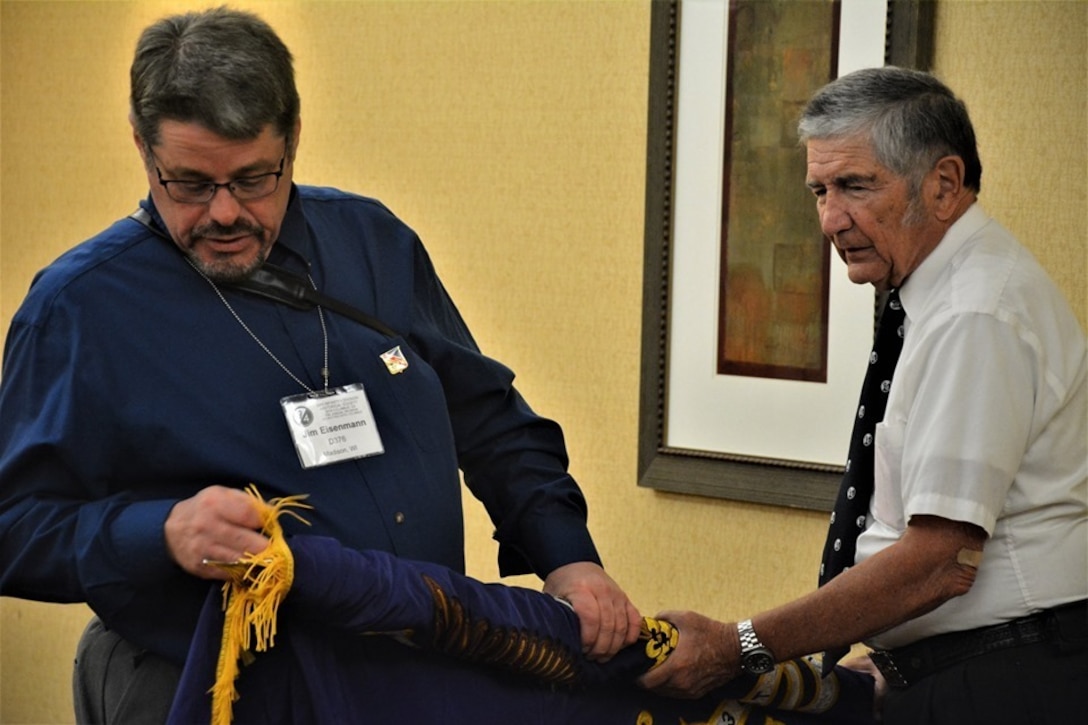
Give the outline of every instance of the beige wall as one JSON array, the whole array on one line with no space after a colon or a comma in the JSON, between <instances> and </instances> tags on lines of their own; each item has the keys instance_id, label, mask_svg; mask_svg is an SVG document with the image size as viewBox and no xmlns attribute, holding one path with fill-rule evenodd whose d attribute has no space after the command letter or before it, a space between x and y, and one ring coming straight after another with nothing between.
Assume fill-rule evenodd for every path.
<instances>
[{"instance_id":1,"label":"beige wall","mask_svg":"<svg viewBox=\"0 0 1088 725\"><path fill-rule=\"evenodd\" d=\"M1069 297L1083 327L1088 326L1088 64L1088 2L1084 0L944 0L937 3L935 71L964 97L976 127L983 167L981 202L1031 249Z\"/></svg>"},{"instance_id":2,"label":"beige wall","mask_svg":"<svg viewBox=\"0 0 1088 725\"><path fill-rule=\"evenodd\" d=\"M564 423L573 467L590 500L592 524L608 567L642 608L692 607L723 618L750 614L811 589L825 525L822 514L655 493L635 487L649 3L644 0L462 2L238 2L258 10L279 29L296 56L304 112L298 180L340 186L379 197L419 231L482 346L519 372L519 385L539 411ZM4 0L0 4L0 205L0 331L5 329L34 272L61 252L131 209L145 191L125 121L126 73L138 29L164 12L194 6L177 2L27 3ZM985 167L983 201L1040 255L1086 321L1086 191L1086 47L1088 7L1084 2L945 2L938 7L938 69L966 99L978 124ZM82 605L46 605L0 598L0 723L70 723L69 671L74 644L88 613ZM496 576L489 526L478 505L468 500L470 572L488 579Z\"/></svg>"}]
</instances>

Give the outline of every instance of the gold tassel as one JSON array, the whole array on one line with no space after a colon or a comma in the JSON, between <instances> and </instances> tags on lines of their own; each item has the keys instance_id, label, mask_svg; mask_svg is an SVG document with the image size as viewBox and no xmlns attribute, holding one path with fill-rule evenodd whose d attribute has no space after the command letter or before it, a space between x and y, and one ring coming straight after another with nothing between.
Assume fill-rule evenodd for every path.
<instances>
[{"instance_id":1,"label":"gold tassel","mask_svg":"<svg viewBox=\"0 0 1088 725\"><path fill-rule=\"evenodd\" d=\"M235 683L240 671L239 660L252 661L254 652L264 652L275 644L277 610L293 583L293 557L284 537L278 517L285 512L307 524L306 520L288 508L312 508L302 502L304 495L278 498L265 502L254 484L245 489L253 498L262 522L261 533L269 539L268 547L256 554L247 554L236 562L217 565L231 574L231 579L223 584L223 592L225 617L215 683L210 691L212 695L211 725L229 725L233 716L233 703L239 698ZM254 636L256 641L251 651Z\"/></svg>"}]
</instances>

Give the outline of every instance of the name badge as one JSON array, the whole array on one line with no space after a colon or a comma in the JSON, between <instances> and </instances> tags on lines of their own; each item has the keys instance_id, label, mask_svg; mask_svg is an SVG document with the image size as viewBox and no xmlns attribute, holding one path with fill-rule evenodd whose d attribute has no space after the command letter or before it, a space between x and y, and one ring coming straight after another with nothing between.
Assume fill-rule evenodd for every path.
<instances>
[{"instance_id":1,"label":"name badge","mask_svg":"<svg viewBox=\"0 0 1088 725\"><path fill-rule=\"evenodd\" d=\"M361 384L354 384L333 389L326 393L296 395L282 398L280 402L303 469L344 461L382 454L384 450L367 396Z\"/></svg>"}]
</instances>

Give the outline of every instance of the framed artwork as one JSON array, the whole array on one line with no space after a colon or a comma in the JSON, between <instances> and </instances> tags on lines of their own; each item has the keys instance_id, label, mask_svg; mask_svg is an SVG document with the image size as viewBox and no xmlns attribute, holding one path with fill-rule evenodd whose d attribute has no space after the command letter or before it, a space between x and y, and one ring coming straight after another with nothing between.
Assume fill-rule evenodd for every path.
<instances>
[{"instance_id":1,"label":"framed artwork","mask_svg":"<svg viewBox=\"0 0 1088 725\"><path fill-rule=\"evenodd\" d=\"M795 122L809 95L832 78L858 68L891 64L928 68L931 53L932 3L924 0L655 0L652 5L638 485L668 491L830 511L846 451L857 397L871 340L876 303L871 287L850 284L820 232L811 195L804 185L804 150L796 143Z\"/></svg>"}]
</instances>

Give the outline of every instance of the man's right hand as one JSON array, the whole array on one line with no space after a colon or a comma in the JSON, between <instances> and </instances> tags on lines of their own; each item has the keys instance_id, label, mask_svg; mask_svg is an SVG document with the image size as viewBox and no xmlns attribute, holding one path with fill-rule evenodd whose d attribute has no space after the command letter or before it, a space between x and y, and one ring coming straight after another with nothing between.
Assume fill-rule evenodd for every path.
<instances>
[{"instance_id":1,"label":"man's right hand","mask_svg":"<svg viewBox=\"0 0 1088 725\"><path fill-rule=\"evenodd\" d=\"M233 562L245 555L261 552L267 545L269 540L259 533L261 522L252 497L241 490L219 486L212 486L202 490L192 497L178 502L172 509L164 524L164 535L168 551L176 563L187 572L200 578L224 580L228 578L227 573L215 565L204 564L205 560Z\"/></svg>"}]
</instances>

